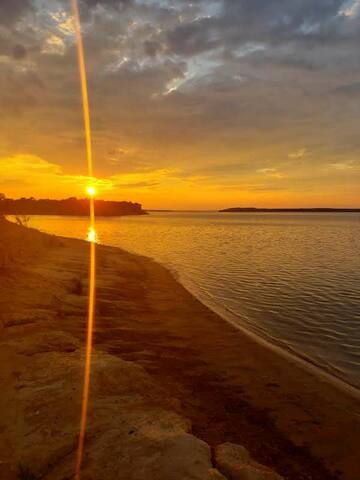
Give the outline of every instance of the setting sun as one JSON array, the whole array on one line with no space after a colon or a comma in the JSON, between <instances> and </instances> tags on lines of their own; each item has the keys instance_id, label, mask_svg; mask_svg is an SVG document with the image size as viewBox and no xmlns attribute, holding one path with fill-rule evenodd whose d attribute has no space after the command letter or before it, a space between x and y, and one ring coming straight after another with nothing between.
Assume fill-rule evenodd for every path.
<instances>
[{"instance_id":1,"label":"setting sun","mask_svg":"<svg viewBox=\"0 0 360 480\"><path fill-rule=\"evenodd\" d=\"M95 187L90 185L86 189L86 191L89 197L93 197L96 196L97 192L96 188Z\"/></svg>"}]
</instances>

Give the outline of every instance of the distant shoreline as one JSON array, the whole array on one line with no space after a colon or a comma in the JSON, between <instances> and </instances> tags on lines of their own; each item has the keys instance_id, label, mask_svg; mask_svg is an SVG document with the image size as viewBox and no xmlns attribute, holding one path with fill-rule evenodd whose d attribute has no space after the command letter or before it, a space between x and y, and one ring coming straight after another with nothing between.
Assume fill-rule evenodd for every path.
<instances>
[{"instance_id":1,"label":"distant shoreline","mask_svg":"<svg viewBox=\"0 0 360 480\"><path fill-rule=\"evenodd\" d=\"M234 207L236 208L231 208L219 210L219 213L254 213L258 212L263 213L269 212L270 213L360 213L360 208L252 208Z\"/></svg>"}]
</instances>

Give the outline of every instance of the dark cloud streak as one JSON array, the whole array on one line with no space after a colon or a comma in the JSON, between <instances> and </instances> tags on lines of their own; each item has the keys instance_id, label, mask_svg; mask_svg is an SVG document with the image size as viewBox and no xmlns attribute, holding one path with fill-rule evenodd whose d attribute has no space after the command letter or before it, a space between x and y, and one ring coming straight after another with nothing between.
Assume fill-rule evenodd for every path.
<instances>
[{"instance_id":1,"label":"dark cloud streak","mask_svg":"<svg viewBox=\"0 0 360 480\"><path fill-rule=\"evenodd\" d=\"M1 0L0 5L0 25L8 26L12 26L16 22L21 19L24 15L33 10L33 4L31 0Z\"/></svg>"}]
</instances>

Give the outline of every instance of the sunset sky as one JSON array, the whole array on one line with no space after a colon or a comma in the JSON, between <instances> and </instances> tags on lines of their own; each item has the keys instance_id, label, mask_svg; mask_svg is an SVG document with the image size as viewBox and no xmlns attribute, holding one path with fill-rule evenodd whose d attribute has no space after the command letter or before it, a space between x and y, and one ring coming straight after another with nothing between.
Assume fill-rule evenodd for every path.
<instances>
[{"instance_id":1,"label":"sunset sky","mask_svg":"<svg viewBox=\"0 0 360 480\"><path fill-rule=\"evenodd\" d=\"M106 199L138 201L146 208L214 209L235 206L281 207L360 207L360 0L192 0L83 0L80 5L87 64L93 133L94 165L100 196ZM86 163L78 69L70 0L0 0L0 191L11 197L30 196L56 198L83 196L86 183Z\"/></svg>"}]
</instances>

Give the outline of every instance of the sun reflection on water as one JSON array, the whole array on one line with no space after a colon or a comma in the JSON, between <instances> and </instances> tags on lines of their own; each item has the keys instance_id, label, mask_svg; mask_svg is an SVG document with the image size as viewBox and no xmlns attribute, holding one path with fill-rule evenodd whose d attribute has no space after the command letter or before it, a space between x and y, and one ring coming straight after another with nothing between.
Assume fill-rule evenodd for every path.
<instances>
[{"instance_id":1,"label":"sun reflection on water","mask_svg":"<svg viewBox=\"0 0 360 480\"><path fill-rule=\"evenodd\" d=\"M88 230L87 235L87 241L93 243L97 243L97 234L95 229L90 227Z\"/></svg>"}]
</instances>

